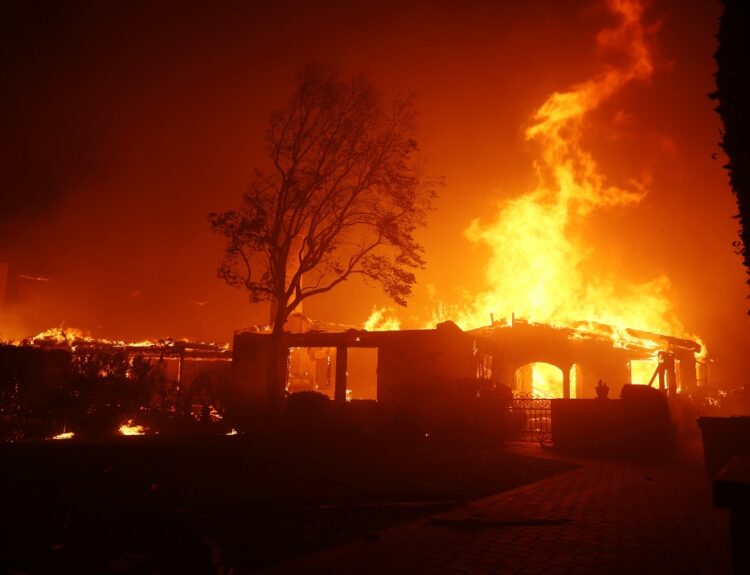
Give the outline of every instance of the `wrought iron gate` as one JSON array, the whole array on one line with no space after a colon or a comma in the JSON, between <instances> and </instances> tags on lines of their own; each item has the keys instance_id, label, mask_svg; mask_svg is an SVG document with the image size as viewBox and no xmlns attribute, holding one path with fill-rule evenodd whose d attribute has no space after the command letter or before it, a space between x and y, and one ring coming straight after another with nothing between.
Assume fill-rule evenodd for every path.
<instances>
[{"instance_id":1,"label":"wrought iron gate","mask_svg":"<svg viewBox=\"0 0 750 575\"><path fill-rule=\"evenodd\" d=\"M520 441L547 443L551 441L551 400L547 398L537 397L530 395L519 395L514 397L510 405L509 424L511 438Z\"/></svg>"}]
</instances>

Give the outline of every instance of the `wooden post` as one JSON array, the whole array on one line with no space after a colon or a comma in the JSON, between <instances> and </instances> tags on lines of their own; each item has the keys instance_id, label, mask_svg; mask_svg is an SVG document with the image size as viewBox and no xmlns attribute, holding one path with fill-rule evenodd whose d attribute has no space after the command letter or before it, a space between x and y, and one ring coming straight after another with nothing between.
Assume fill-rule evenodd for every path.
<instances>
[{"instance_id":1,"label":"wooden post","mask_svg":"<svg viewBox=\"0 0 750 575\"><path fill-rule=\"evenodd\" d=\"M335 390L334 399L337 404L343 404L346 400L347 378L347 347L343 346L338 346L336 350L336 362L335 385Z\"/></svg>"},{"instance_id":2,"label":"wooden post","mask_svg":"<svg viewBox=\"0 0 750 575\"><path fill-rule=\"evenodd\" d=\"M666 361L664 352L658 352L658 359L659 365L658 369L659 385L659 391L665 392L666 388L665 381L665 361Z\"/></svg>"},{"instance_id":3,"label":"wooden post","mask_svg":"<svg viewBox=\"0 0 750 575\"><path fill-rule=\"evenodd\" d=\"M668 393L671 398L677 395L677 383L674 354L668 353L665 356L664 366L666 374Z\"/></svg>"},{"instance_id":4,"label":"wooden post","mask_svg":"<svg viewBox=\"0 0 750 575\"><path fill-rule=\"evenodd\" d=\"M570 367L562 370L563 374L563 383L562 381L563 389L563 399L570 399Z\"/></svg>"}]
</instances>

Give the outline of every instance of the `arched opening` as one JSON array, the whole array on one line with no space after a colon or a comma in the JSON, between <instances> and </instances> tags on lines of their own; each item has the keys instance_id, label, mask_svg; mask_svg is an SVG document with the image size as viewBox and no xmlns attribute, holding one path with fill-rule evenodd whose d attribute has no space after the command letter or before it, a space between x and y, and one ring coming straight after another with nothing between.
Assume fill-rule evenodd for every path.
<instances>
[{"instance_id":1,"label":"arched opening","mask_svg":"<svg viewBox=\"0 0 750 575\"><path fill-rule=\"evenodd\" d=\"M531 394L538 397L551 398L563 398L563 373L561 369L551 364L540 362L536 362L522 366L515 371L515 389L523 393Z\"/></svg>"}]
</instances>

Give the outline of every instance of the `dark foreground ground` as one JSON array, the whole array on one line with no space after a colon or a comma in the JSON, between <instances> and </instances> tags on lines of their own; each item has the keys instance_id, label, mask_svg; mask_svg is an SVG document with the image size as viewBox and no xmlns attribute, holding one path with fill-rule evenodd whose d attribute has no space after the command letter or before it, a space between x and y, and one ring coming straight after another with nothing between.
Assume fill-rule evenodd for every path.
<instances>
[{"instance_id":1,"label":"dark foreground ground","mask_svg":"<svg viewBox=\"0 0 750 575\"><path fill-rule=\"evenodd\" d=\"M428 437L408 441L347 435L316 437L302 433L275 435L206 436L180 439L154 436L114 438L108 442L84 443L73 440L0 445L1 540L2 566L10 573L199 573L228 572L233 566L244 572L259 569L346 542L379 540L378 531L575 468L569 463L515 454L499 448L436 441Z\"/></svg>"},{"instance_id":2,"label":"dark foreground ground","mask_svg":"<svg viewBox=\"0 0 750 575\"><path fill-rule=\"evenodd\" d=\"M373 575L540 575L732 575L728 510L715 508L712 503L711 482L696 451L691 449L658 459L575 459L581 465L577 469L467 503L379 532L376 541L357 539L268 568L262 575L319 575L342 574ZM528 444L512 448L545 457L560 457L556 453ZM750 573L746 568L733 573Z\"/></svg>"}]
</instances>

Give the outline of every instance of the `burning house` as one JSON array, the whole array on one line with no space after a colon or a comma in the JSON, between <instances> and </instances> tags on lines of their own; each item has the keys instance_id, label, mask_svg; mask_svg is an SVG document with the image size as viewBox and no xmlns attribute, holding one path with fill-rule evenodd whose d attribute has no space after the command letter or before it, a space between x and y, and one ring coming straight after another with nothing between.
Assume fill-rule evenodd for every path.
<instances>
[{"instance_id":1,"label":"burning house","mask_svg":"<svg viewBox=\"0 0 750 575\"><path fill-rule=\"evenodd\" d=\"M697 355L702 347L693 341L632 330L617 331L602 325L573 329L518 321L465 331L452 322L441 323L434 329L385 331L356 330L332 331L306 320L306 330L283 335L283 344L287 351L287 392L315 390L338 402L362 399L376 400L387 413L406 409L425 409L426 404L434 403L434 409L451 409L451 399L463 395L476 397L501 387L509 388L517 395L525 394L545 398L593 398L598 381L604 380L610 385L613 396L618 396L624 384L651 384L670 394L694 391L699 384ZM241 331L235 334L233 350L233 387L246 402L264 403L266 396L266 369L270 336L261 332Z\"/></svg>"},{"instance_id":2,"label":"burning house","mask_svg":"<svg viewBox=\"0 0 750 575\"><path fill-rule=\"evenodd\" d=\"M695 356L701 351L701 345L690 340L629 329L619 331L604 325L583 325L577 329L514 321L510 324L477 329L470 332L475 339L478 376L508 385L516 392L550 398L584 398L595 397L595 387L599 381L607 382L614 396L619 396L623 384L658 384L659 389L674 394L679 390L690 392L697 388L699 363Z\"/></svg>"},{"instance_id":3,"label":"burning house","mask_svg":"<svg viewBox=\"0 0 750 575\"><path fill-rule=\"evenodd\" d=\"M650 82L661 62L652 56L650 31L641 24L644 9L639 3L613 3L607 26L596 35L597 58L576 68L567 87L557 88L535 104L537 93L522 107L524 152L533 154L533 170L509 175L500 196L483 198L480 210L454 214L466 218L462 237L478 247L486 261L471 260L471 269L482 270L482 278L460 278L467 268L456 264L458 237L441 229L434 236L445 237L444 251L431 246L429 263L452 267L445 280L423 277L446 291L429 295L428 309L436 309L445 297L460 308L430 322L436 329L362 330L313 322L299 314L289 323L297 325L282 337L287 352L286 391L317 391L338 402L375 400L386 412L408 409L452 409L458 397L487 395L501 388L532 397L581 399L594 397L597 384L602 379L616 398L625 384L653 385L671 394L698 391L707 378L701 371L703 345L677 316L680 303L659 259L643 262L655 243L650 235L634 243L633 222L648 220L653 207L643 200L654 189L650 201L678 181L654 179L655 166L639 169L640 155L627 162L616 161L629 149L603 145L625 132L631 147L642 146L645 139L674 147L678 137L639 129L631 100L618 101L618 94ZM222 381L230 379L231 399L250 405L263 405L267 396L266 368L270 337L262 330L235 333L233 351L179 344L113 345L129 361L139 356L146 364L142 373L158 383L148 403L166 411L218 403ZM320 284L325 272L341 265L299 266L307 253L319 211L310 208L289 233L272 247L288 243L285 292L300 293ZM23 290L36 314L51 283L40 274L10 274L8 265L0 264L0 293ZM107 304L106 309L152 310L156 304L137 289L120 289L122 274L112 274L121 306ZM203 301L176 304L178 291L165 290L172 305L169 321L180 323L192 314L173 312L189 305L196 323L203 324ZM79 341L71 359L108 348L102 343ZM467 182L444 212L450 213L468 194L483 192ZM674 202L664 202L670 210L658 213L659 221L677 220ZM364 245L353 231L342 246ZM514 318L486 325L488 316ZM65 348L67 344L38 342L33 345ZM466 173L471 171L452 156L446 157ZM289 310L300 309L296 299L284 302ZM672 252L690 254L691 250L681 245ZM427 325L426 316L414 319L415 325ZM370 205L380 205L383 197L374 195ZM671 245L664 242L659 253L668 254ZM324 214L340 214L336 204ZM266 270L252 263L261 278ZM306 199L289 205L309 206ZM514 319L515 312L530 321ZM629 132L645 132L641 139ZM647 146L641 153L655 155ZM486 207L497 203L496 213Z\"/></svg>"},{"instance_id":4,"label":"burning house","mask_svg":"<svg viewBox=\"0 0 750 575\"><path fill-rule=\"evenodd\" d=\"M319 391L338 402L349 400L376 400L387 411L417 406L441 391L445 392L452 382L475 380L475 365L472 339L452 323L445 323L432 330L371 331L351 329L344 331L320 331L312 327L302 333L284 333L283 344L288 350L287 375L287 390L291 392L307 390ZM266 374L267 356L270 336L266 334L241 331L235 334L233 349L233 386L245 401L261 403L265 401L267 390Z\"/></svg>"},{"instance_id":5,"label":"burning house","mask_svg":"<svg viewBox=\"0 0 750 575\"><path fill-rule=\"evenodd\" d=\"M411 426L425 433L439 429L452 435L456 430L536 441L551 441L562 451L594 454L605 453L663 452L686 420L677 394L697 398L707 383L701 373L701 345L690 340L629 329L620 331L600 324L589 324L574 328L515 321L464 331L452 322L442 322L433 329L374 331L352 329L342 330L315 323L298 314L292 319L305 329L283 335L282 344L286 351L286 392L315 391L325 395L340 406L368 399L386 419ZM232 380L233 400L261 411L268 402L267 379L271 334L240 330L234 337ZM613 400L601 401L611 392Z\"/></svg>"}]
</instances>

